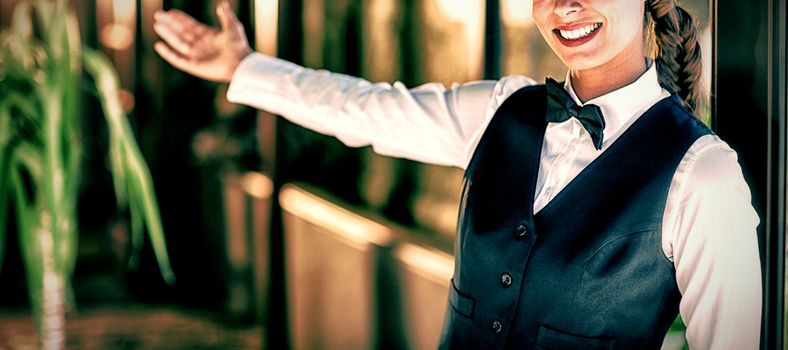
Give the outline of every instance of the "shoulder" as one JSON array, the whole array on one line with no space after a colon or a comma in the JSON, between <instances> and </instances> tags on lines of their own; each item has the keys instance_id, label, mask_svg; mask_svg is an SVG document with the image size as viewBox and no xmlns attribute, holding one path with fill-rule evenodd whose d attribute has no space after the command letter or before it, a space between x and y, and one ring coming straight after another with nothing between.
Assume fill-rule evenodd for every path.
<instances>
[{"instance_id":1,"label":"shoulder","mask_svg":"<svg viewBox=\"0 0 788 350\"><path fill-rule=\"evenodd\" d=\"M684 164L684 170L689 178L704 184L715 184L732 177L741 177L742 173L741 169L738 163L738 155L731 147L718 136L714 134L708 134L698 138L687 151L682 161Z\"/></svg>"},{"instance_id":2,"label":"shoulder","mask_svg":"<svg viewBox=\"0 0 788 350\"><path fill-rule=\"evenodd\" d=\"M497 82L492 94L490 101L490 107L495 110L514 94L519 91L524 90L522 88L539 86L540 84L532 78L519 75L511 75L509 76L504 76Z\"/></svg>"},{"instance_id":3,"label":"shoulder","mask_svg":"<svg viewBox=\"0 0 788 350\"><path fill-rule=\"evenodd\" d=\"M751 193L738 161L737 153L726 143L716 135L708 134L697 139L682 159L673 178L665 214L663 237L663 249L669 258L685 255L688 246L707 247L727 247L732 241L742 245L751 244L755 236L754 232L760 220L751 203ZM692 245L688 242L699 242Z\"/></svg>"},{"instance_id":4,"label":"shoulder","mask_svg":"<svg viewBox=\"0 0 788 350\"><path fill-rule=\"evenodd\" d=\"M661 106L659 116L664 120L666 115L671 117L668 121L672 123L677 132L689 134L692 140L707 135L713 134L713 131L697 117L694 113L687 109L679 97L675 95L672 95L667 97L657 105ZM714 138L722 145L728 146L718 138Z\"/></svg>"},{"instance_id":5,"label":"shoulder","mask_svg":"<svg viewBox=\"0 0 788 350\"><path fill-rule=\"evenodd\" d=\"M725 220L724 215L735 213L752 216L751 193L746 182L736 153L729 145L714 134L707 134L697 139L688 150L680 163L674 176L674 184L680 196L681 207L688 209L694 208L707 210L722 215L719 220ZM748 219L757 221L757 217Z\"/></svg>"},{"instance_id":6,"label":"shoulder","mask_svg":"<svg viewBox=\"0 0 788 350\"><path fill-rule=\"evenodd\" d=\"M503 103L511 97L514 93L527 87L540 85L533 79L525 76L515 75L505 76L496 81L492 89L487 96L486 104L482 121L478 127L474 129L465 150L465 167L467 167L482 137L486 132L494 116Z\"/></svg>"}]
</instances>

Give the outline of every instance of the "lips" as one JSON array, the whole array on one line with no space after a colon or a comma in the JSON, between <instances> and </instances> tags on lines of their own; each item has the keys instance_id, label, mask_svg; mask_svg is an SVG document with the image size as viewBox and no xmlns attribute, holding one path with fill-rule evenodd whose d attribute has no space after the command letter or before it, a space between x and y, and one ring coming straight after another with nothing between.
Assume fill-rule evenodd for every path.
<instances>
[{"instance_id":1,"label":"lips","mask_svg":"<svg viewBox=\"0 0 788 350\"><path fill-rule=\"evenodd\" d=\"M553 32L559 41L564 45L569 47L573 47L581 45L591 40L599 33L599 29L602 27L602 23L594 23L582 26L560 27L553 30Z\"/></svg>"}]
</instances>

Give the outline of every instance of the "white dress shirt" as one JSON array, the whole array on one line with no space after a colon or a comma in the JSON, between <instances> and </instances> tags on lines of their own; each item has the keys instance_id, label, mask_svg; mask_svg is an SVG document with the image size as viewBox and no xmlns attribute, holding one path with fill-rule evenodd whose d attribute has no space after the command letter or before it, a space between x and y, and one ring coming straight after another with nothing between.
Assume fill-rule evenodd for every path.
<instances>
[{"instance_id":1,"label":"white dress shirt","mask_svg":"<svg viewBox=\"0 0 788 350\"><path fill-rule=\"evenodd\" d=\"M359 78L306 68L260 54L252 54L242 61L234 75L227 95L229 100L269 111L310 129L336 137L348 146L371 146L379 154L435 164L466 168L484 131L501 103L522 87L535 84L534 80L520 76L509 76L497 81L482 81L453 86L447 90L442 84L432 83L409 89L399 82L374 84ZM751 204L751 196L734 151L715 135L706 135L697 140L683 157L671 182L662 224L662 250L675 266L677 283L682 295L679 313L687 326L686 337L691 349L757 349L759 345L761 310L761 276L756 231L759 219ZM582 170L602 153L636 120L653 105L670 94L659 86L656 69L653 65L638 80L625 87L586 102L600 106L606 122L602 150L596 150L590 137L578 120L573 118L561 123L549 123L546 130L538 175L534 211L538 212ZM565 88L579 105L583 105L574 92L568 74Z\"/></svg>"}]
</instances>

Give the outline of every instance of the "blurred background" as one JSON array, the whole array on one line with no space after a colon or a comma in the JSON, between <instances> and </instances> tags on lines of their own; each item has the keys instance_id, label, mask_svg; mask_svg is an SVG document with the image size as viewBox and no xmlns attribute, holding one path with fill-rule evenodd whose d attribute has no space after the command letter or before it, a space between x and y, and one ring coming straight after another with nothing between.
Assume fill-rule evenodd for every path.
<instances>
[{"instance_id":1,"label":"blurred background","mask_svg":"<svg viewBox=\"0 0 788 350\"><path fill-rule=\"evenodd\" d=\"M153 12L176 7L206 23L217 25L214 1L160 0L72 0L84 44L108 54L120 77L122 104L153 177L171 263L178 281L169 286L161 276L150 244L147 239L138 264L130 267L130 217L116 206L107 157L108 130L97 103L85 99L83 106L84 171L78 200L79 242L73 287L77 308L67 311L66 347L72 348L341 349L392 348L432 349L437 344L453 265L451 253L462 183L462 170L376 156L369 148L349 149L334 139L304 129L262 111L231 104L225 100L226 86L204 82L172 68L154 53ZM401 81L412 87L432 80L448 84L518 74L541 80L547 75L563 81L566 69L543 41L530 16L531 0L230 0L256 50L310 67L358 76L374 81ZM0 270L0 348L34 348L37 344L14 219L5 226L6 251ZM717 8L707 0L686 0L681 3L700 20L706 87L715 93L722 78L717 72L719 49L712 51L714 24ZM0 0L0 27L7 29L17 0ZM668 349L684 347L682 326L678 321L665 343ZM715 117L716 100L702 115L712 126L726 126ZM750 56L719 60L740 67ZM747 178L759 184L759 170L750 171ZM767 9L753 7L750 12L763 15ZM731 142L745 144L749 135Z\"/></svg>"}]
</instances>

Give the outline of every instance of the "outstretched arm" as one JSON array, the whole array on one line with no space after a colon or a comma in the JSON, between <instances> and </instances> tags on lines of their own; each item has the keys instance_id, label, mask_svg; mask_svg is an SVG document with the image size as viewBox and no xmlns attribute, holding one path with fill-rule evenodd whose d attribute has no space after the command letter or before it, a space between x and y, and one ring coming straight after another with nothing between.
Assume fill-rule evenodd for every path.
<instances>
[{"instance_id":1,"label":"outstretched arm","mask_svg":"<svg viewBox=\"0 0 788 350\"><path fill-rule=\"evenodd\" d=\"M158 54L175 67L193 75L212 81L225 83L230 81L236 68L244 58L252 52L245 35L243 27L233 12L227 1L223 1L216 7L217 15L221 25L220 30L201 24L188 15L178 10L160 11L155 14L154 29L163 41L155 43L154 48Z\"/></svg>"},{"instance_id":2,"label":"outstretched arm","mask_svg":"<svg viewBox=\"0 0 788 350\"><path fill-rule=\"evenodd\" d=\"M465 167L484 129L500 103L522 86L534 84L533 80L523 77L509 77L497 82L486 81L454 86L447 90L442 84L433 83L410 89L398 82L393 84L383 83L374 84L363 79L299 66L292 63L253 52L249 46L242 27L227 2L223 1L216 9L221 26L220 30L203 25L181 11L175 10L156 13L154 28L163 41L155 44L156 51L173 66L193 75L216 82L231 82L227 97L232 102L248 105L282 116L295 123L318 132L334 136L347 145L356 147L371 145L377 153L388 156L406 158L427 163Z\"/></svg>"}]
</instances>

